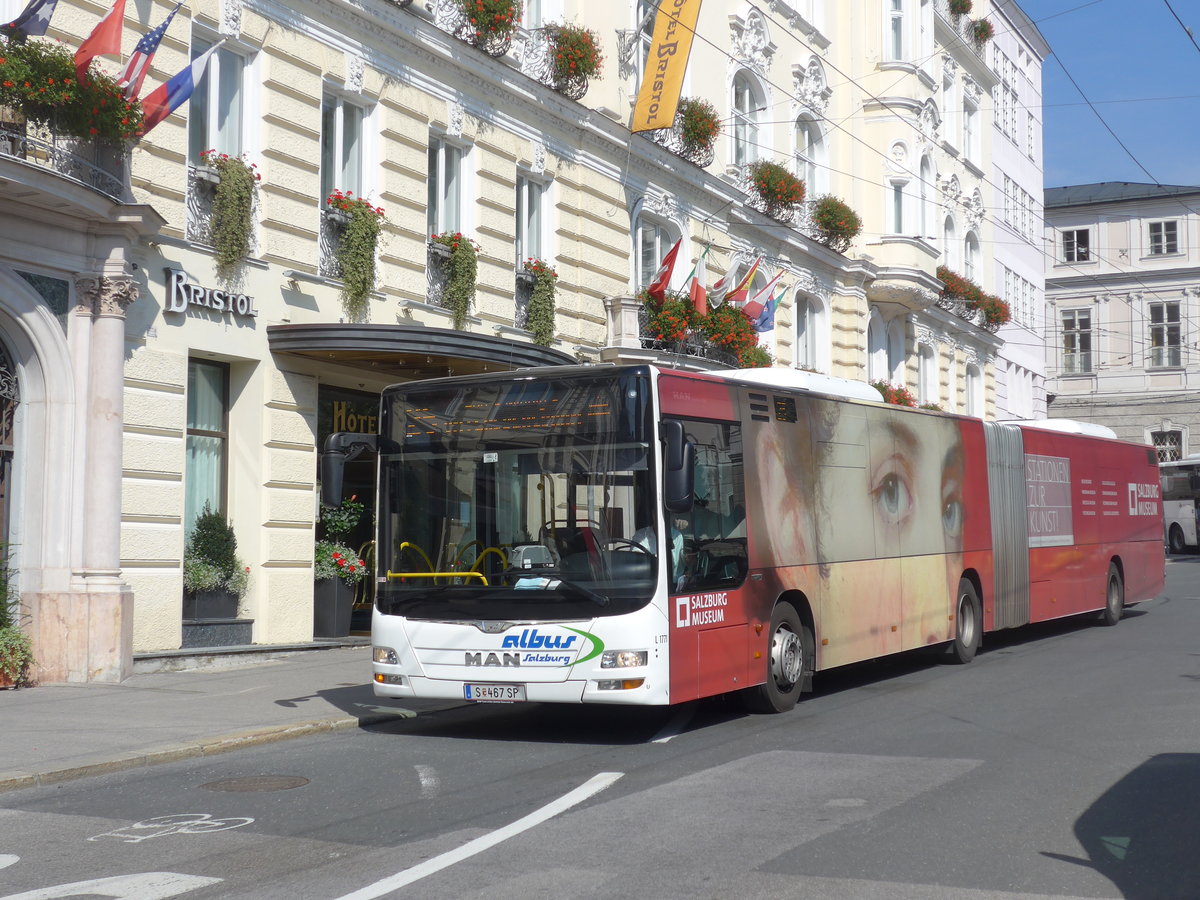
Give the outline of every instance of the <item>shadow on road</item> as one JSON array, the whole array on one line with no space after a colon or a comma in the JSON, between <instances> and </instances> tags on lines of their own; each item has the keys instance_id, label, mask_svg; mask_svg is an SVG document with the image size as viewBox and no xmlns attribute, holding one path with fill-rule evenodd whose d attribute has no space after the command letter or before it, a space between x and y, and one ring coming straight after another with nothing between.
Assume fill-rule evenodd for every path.
<instances>
[{"instance_id":1,"label":"shadow on road","mask_svg":"<svg viewBox=\"0 0 1200 900\"><path fill-rule=\"evenodd\" d=\"M1172 753L1156 755L1124 777L1095 801L1076 821L1074 833L1088 854L1087 860L1043 851L1043 856L1092 868L1111 880L1125 898L1200 898L1200 856L1197 852L1196 834L1200 833L1200 753Z\"/></svg>"}]
</instances>

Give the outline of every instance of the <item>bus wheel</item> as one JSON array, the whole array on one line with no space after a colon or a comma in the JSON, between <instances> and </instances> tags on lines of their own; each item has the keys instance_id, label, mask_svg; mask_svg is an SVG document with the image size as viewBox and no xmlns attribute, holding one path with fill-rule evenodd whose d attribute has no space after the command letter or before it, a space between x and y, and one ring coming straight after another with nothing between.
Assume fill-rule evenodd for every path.
<instances>
[{"instance_id":1,"label":"bus wheel","mask_svg":"<svg viewBox=\"0 0 1200 900\"><path fill-rule=\"evenodd\" d=\"M946 655L948 661L960 664L968 663L974 658L981 644L982 632L982 615L981 604L973 584L968 578L961 578L957 593L955 636L947 648Z\"/></svg>"},{"instance_id":2,"label":"bus wheel","mask_svg":"<svg viewBox=\"0 0 1200 900\"><path fill-rule=\"evenodd\" d=\"M812 673L815 656L815 643L811 630L803 624L794 607L790 603L780 602L773 610L770 626L770 640L765 683L742 693L746 707L754 712L769 713L785 712L793 708L802 692L805 672Z\"/></svg>"},{"instance_id":3,"label":"bus wheel","mask_svg":"<svg viewBox=\"0 0 1200 900\"><path fill-rule=\"evenodd\" d=\"M1110 563L1107 579L1106 604L1100 616L1101 623L1106 626L1115 626L1120 620L1123 614L1124 600L1124 593L1123 582L1119 571L1115 563Z\"/></svg>"},{"instance_id":4,"label":"bus wheel","mask_svg":"<svg viewBox=\"0 0 1200 900\"><path fill-rule=\"evenodd\" d=\"M1169 549L1172 554L1183 554L1186 549L1186 545L1181 527L1177 524L1173 524L1170 529L1169 534Z\"/></svg>"}]
</instances>

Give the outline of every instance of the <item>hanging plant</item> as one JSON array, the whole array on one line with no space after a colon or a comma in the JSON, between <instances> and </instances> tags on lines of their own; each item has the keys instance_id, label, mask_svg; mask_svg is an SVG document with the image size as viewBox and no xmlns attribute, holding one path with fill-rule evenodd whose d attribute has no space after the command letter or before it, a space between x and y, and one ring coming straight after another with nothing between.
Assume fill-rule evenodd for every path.
<instances>
[{"instance_id":1,"label":"hanging plant","mask_svg":"<svg viewBox=\"0 0 1200 900\"><path fill-rule=\"evenodd\" d=\"M700 321L700 330L710 342L729 351L740 359L742 354L758 346L758 336L750 319L742 309L723 302L723 304L709 311Z\"/></svg>"},{"instance_id":2,"label":"hanging plant","mask_svg":"<svg viewBox=\"0 0 1200 900\"><path fill-rule=\"evenodd\" d=\"M971 33L976 45L981 47L994 37L994 28L990 21L982 19L971 22Z\"/></svg>"},{"instance_id":3,"label":"hanging plant","mask_svg":"<svg viewBox=\"0 0 1200 900\"><path fill-rule=\"evenodd\" d=\"M862 229L861 219L846 203L831 195L824 195L817 200L813 207L812 216L814 225L818 231L820 242L840 253L844 253Z\"/></svg>"},{"instance_id":4,"label":"hanging plant","mask_svg":"<svg viewBox=\"0 0 1200 900\"><path fill-rule=\"evenodd\" d=\"M502 56L508 51L513 33L521 17L522 7L520 0L456 0L464 22L458 36L493 56Z\"/></svg>"},{"instance_id":5,"label":"hanging plant","mask_svg":"<svg viewBox=\"0 0 1200 900\"><path fill-rule=\"evenodd\" d=\"M72 52L66 45L56 41L0 39L0 105L18 109L30 120L49 125L61 133L82 138L95 138L107 141L128 141L139 135L143 121L142 105L139 100L127 101L114 78L96 69L89 70L86 82L78 83Z\"/></svg>"},{"instance_id":6,"label":"hanging plant","mask_svg":"<svg viewBox=\"0 0 1200 900\"><path fill-rule=\"evenodd\" d=\"M330 209L341 211L347 216L335 254L342 277L342 303L347 316L353 322L365 321L369 310L369 300L375 286L376 251L385 216L383 208L375 206L363 197L355 197L351 191L334 190L325 201Z\"/></svg>"},{"instance_id":7,"label":"hanging plant","mask_svg":"<svg viewBox=\"0 0 1200 900\"><path fill-rule=\"evenodd\" d=\"M555 89L573 99L579 100L586 92L588 78L597 76L601 72L603 61L598 35L588 28L567 24L554 24L544 27L549 44L552 83Z\"/></svg>"},{"instance_id":8,"label":"hanging plant","mask_svg":"<svg viewBox=\"0 0 1200 900\"><path fill-rule=\"evenodd\" d=\"M201 164L215 171L219 178L213 197L211 232L216 255L215 264L218 277L225 282L231 281L240 263L249 255L253 224L253 208L261 175L257 171L257 166L246 162L244 156L230 156L210 149L201 153Z\"/></svg>"},{"instance_id":9,"label":"hanging plant","mask_svg":"<svg viewBox=\"0 0 1200 900\"><path fill-rule=\"evenodd\" d=\"M721 122L716 108L706 100L688 97L679 102L677 112L682 148L685 154L692 154L711 150L721 129Z\"/></svg>"},{"instance_id":10,"label":"hanging plant","mask_svg":"<svg viewBox=\"0 0 1200 900\"><path fill-rule=\"evenodd\" d=\"M875 381L870 384L878 390L886 403L894 405L916 408L917 402L915 398L907 388L901 385L896 385L883 381Z\"/></svg>"},{"instance_id":11,"label":"hanging plant","mask_svg":"<svg viewBox=\"0 0 1200 900\"><path fill-rule=\"evenodd\" d=\"M973 4L972 0L949 0L949 10L952 16L959 17L969 14L973 8Z\"/></svg>"},{"instance_id":12,"label":"hanging plant","mask_svg":"<svg viewBox=\"0 0 1200 900\"><path fill-rule=\"evenodd\" d=\"M464 330L471 303L475 296L477 276L477 257L481 250L480 245L460 232L444 232L430 236L431 243L447 246L451 250L446 265L446 283L443 296L443 304L452 312L454 329Z\"/></svg>"},{"instance_id":13,"label":"hanging plant","mask_svg":"<svg viewBox=\"0 0 1200 900\"><path fill-rule=\"evenodd\" d=\"M523 262L523 269L534 277L533 287L528 306L526 327L533 335L533 343L543 346L550 346L555 337L555 297L558 274L554 268L544 261L536 258L529 258Z\"/></svg>"},{"instance_id":14,"label":"hanging plant","mask_svg":"<svg viewBox=\"0 0 1200 900\"><path fill-rule=\"evenodd\" d=\"M766 368L774 365L774 359L769 350L759 344L742 350L738 354L739 368Z\"/></svg>"},{"instance_id":15,"label":"hanging plant","mask_svg":"<svg viewBox=\"0 0 1200 900\"><path fill-rule=\"evenodd\" d=\"M954 272L945 266L939 266L936 271L937 278L944 284L940 297L950 303L961 303L969 319L977 311L982 311L985 327L993 331L1011 320L1011 311L1007 303L996 296L987 294L974 282Z\"/></svg>"},{"instance_id":16,"label":"hanging plant","mask_svg":"<svg viewBox=\"0 0 1200 900\"><path fill-rule=\"evenodd\" d=\"M748 167L749 185L763 205L763 211L770 217L783 221L794 215L796 209L805 198L805 184L781 165L768 161L757 161Z\"/></svg>"},{"instance_id":17,"label":"hanging plant","mask_svg":"<svg viewBox=\"0 0 1200 900\"><path fill-rule=\"evenodd\" d=\"M666 292L661 300L653 299L644 289L639 296L647 312L646 329L646 336L654 340L666 343L680 343L686 341L692 333L698 331L702 318L697 312L692 302L684 295L673 292Z\"/></svg>"}]
</instances>

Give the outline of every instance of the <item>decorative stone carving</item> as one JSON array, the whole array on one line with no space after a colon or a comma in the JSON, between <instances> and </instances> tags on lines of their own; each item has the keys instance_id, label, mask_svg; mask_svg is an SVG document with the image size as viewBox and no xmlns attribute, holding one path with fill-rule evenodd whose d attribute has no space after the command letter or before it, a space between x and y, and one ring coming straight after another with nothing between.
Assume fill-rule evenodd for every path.
<instances>
[{"instance_id":1,"label":"decorative stone carving","mask_svg":"<svg viewBox=\"0 0 1200 900\"><path fill-rule=\"evenodd\" d=\"M973 193L969 201L964 204L965 213L968 224L971 228L978 229L982 222L984 215L984 205L982 195L978 187Z\"/></svg>"},{"instance_id":2,"label":"decorative stone carving","mask_svg":"<svg viewBox=\"0 0 1200 900\"><path fill-rule=\"evenodd\" d=\"M814 54L806 64L793 66L793 93L794 97L793 112L797 113L805 109L823 117L831 100L832 89L828 87L820 60Z\"/></svg>"},{"instance_id":3,"label":"decorative stone carving","mask_svg":"<svg viewBox=\"0 0 1200 900\"><path fill-rule=\"evenodd\" d=\"M535 174L541 174L545 172L546 154L546 146L540 141L535 141L532 146L532 158L531 171Z\"/></svg>"},{"instance_id":4,"label":"decorative stone carving","mask_svg":"<svg viewBox=\"0 0 1200 900\"><path fill-rule=\"evenodd\" d=\"M978 106L982 93L980 86L970 75L963 75L963 82L964 98Z\"/></svg>"},{"instance_id":5,"label":"decorative stone carving","mask_svg":"<svg viewBox=\"0 0 1200 900\"><path fill-rule=\"evenodd\" d=\"M219 32L222 36L236 38L240 37L243 4L243 0L221 0L221 11L219 27Z\"/></svg>"},{"instance_id":6,"label":"decorative stone carving","mask_svg":"<svg viewBox=\"0 0 1200 900\"><path fill-rule=\"evenodd\" d=\"M730 17L731 35L731 47L734 57L762 76L767 74L777 48L771 41L766 22L762 14L752 8L745 18L735 15Z\"/></svg>"},{"instance_id":7,"label":"decorative stone carving","mask_svg":"<svg viewBox=\"0 0 1200 900\"><path fill-rule=\"evenodd\" d=\"M927 140L936 144L940 139L940 132L941 118L936 104L929 98L922 106L918 118L918 127L922 135Z\"/></svg>"},{"instance_id":8,"label":"decorative stone carving","mask_svg":"<svg viewBox=\"0 0 1200 900\"><path fill-rule=\"evenodd\" d=\"M447 119L448 123L447 130L448 134L456 137L461 136L465 119L465 109L461 104L451 101L448 105L448 112Z\"/></svg>"},{"instance_id":9,"label":"decorative stone carving","mask_svg":"<svg viewBox=\"0 0 1200 900\"><path fill-rule=\"evenodd\" d=\"M662 217L678 222L679 216L678 204L673 195L663 192L661 193L648 193L645 198L644 208Z\"/></svg>"},{"instance_id":10,"label":"decorative stone carving","mask_svg":"<svg viewBox=\"0 0 1200 900\"><path fill-rule=\"evenodd\" d=\"M138 284L132 278L84 275L76 278L77 313L89 314L94 316L123 317L127 307L138 299L140 292Z\"/></svg>"},{"instance_id":11,"label":"decorative stone carving","mask_svg":"<svg viewBox=\"0 0 1200 900\"><path fill-rule=\"evenodd\" d=\"M956 60L948 54L942 54L943 72L943 78L956 79L959 67Z\"/></svg>"},{"instance_id":12,"label":"decorative stone carving","mask_svg":"<svg viewBox=\"0 0 1200 900\"><path fill-rule=\"evenodd\" d=\"M888 167L897 172L903 172L907 170L907 166L909 154L907 146L903 141L896 141L890 148L887 163Z\"/></svg>"},{"instance_id":13,"label":"decorative stone carving","mask_svg":"<svg viewBox=\"0 0 1200 900\"><path fill-rule=\"evenodd\" d=\"M345 65L346 69L345 82L347 90L357 93L361 93L364 85L365 66L363 58L356 53L348 51L345 54Z\"/></svg>"}]
</instances>

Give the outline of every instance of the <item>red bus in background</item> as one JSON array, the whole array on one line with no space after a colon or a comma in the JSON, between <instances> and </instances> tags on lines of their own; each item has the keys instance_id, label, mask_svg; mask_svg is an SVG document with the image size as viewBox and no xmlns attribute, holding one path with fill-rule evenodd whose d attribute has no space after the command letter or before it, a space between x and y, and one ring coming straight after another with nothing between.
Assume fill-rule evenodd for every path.
<instances>
[{"instance_id":1,"label":"red bus in background","mask_svg":"<svg viewBox=\"0 0 1200 900\"><path fill-rule=\"evenodd\" d=\"M1162 513L1155 451L1115 439L890 406L869 385L781 369L693 374L644 366L530 370L405 384L383 392L379 436L333 435L325 446L323 497L339 500L338 462L352 444L375 443L379 453L377 600L373 616L373 669L377 695L475 700L670 704L737 690L754 710L781 711L793 706L815 672L899 652L935 646L962 663L974 657L985 632L1089 612L1114 625L1126 605L1155 597L1164 584Z\"/></svg>"}]
</instances>

